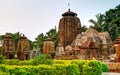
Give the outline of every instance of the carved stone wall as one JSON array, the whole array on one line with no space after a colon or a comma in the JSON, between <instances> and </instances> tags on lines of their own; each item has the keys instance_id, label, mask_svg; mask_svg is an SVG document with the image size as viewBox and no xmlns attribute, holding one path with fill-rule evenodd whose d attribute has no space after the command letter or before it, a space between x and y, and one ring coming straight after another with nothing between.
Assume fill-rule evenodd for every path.
<instances>
[{"instance_id":1,"label":"carved stone wall","mask_svg":"<svg viewBox=\"0 0 120 75\"><path fill-rule=\"evenodd\" d=\"M70 11L70 8L67 13L66 11L63 15L62 13L63 18L61 20L60 18L58 33L58 44L62 44L65 49L65 46L70 45L73 41L74 39L75 41L76 36L81 33L81 24L79 18L77 18L77 14L73 12Z\"/></svg>"},{"instance_id":2,"label":"carved stone wall","mask_svg":"<svg viewBox=\"0 0 120 75\"><path fill-rule=\"evenodd\" d=\"M12 37L10 33L6 33L6 34L3 40L2 49L3 56L5 56L5 58L10 59L14 59L15 51L15 45L13 39L12 41Z\"/></svg>"},{"instance_id":3,"label":"carved stone wall","mask_svg":"<svg viewBox=\"0 0 120 75\"><path fill-rule=\"evenodd\" d=\"M17 48L18 52L18 58L21 60L29 60L30 58L30 47L29 42L25 36L23 36L25 35L21 36L20 41L19 39Z\"/></svg>"}]
</instances>

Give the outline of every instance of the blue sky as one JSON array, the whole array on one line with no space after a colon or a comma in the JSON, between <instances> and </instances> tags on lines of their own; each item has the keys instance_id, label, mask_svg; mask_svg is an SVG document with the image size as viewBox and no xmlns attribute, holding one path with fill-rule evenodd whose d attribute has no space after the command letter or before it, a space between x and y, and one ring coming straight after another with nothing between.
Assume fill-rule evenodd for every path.
<instances>
[{"instance_id":1,"label":"blue sky","mask_svg":"<svg viewBox=\"0 0 120 75\"><path fill-rule=\"evenodd\" d=\"M2 35L6 33L7 32L13 32L11 33L19 32L23 33L29 38L27 39L34 40L37 36L37 35L41 33L45 33L52 28L54 28L54 26L58 27L59 21L62 17L61 15L68 10L68 4L69 0L0 0L0 35ZM88 21L90 19L96 19L95 16L96 14L101 13L105 13L105 11L106 11L113 8L119 4L120 4L120 0L70 0L70 7L71 11L72 11L77 13L79 18L80 18L81 22L82 25L86 25L88 28L90 24L91 25Z\"/></svg>"}]
</instances>

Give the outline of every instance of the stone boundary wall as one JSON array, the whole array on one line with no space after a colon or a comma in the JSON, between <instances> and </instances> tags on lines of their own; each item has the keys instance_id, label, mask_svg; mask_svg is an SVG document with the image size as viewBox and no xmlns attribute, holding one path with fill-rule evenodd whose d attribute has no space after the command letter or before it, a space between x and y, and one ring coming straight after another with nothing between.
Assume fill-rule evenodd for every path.
<instances>
[{"instance_id":1,"label":"stone boundary wall","mask_svg":"<svg viewBox=\"0 0 120 75\"><path fill-rule=\"evenodd\" d=\"M109 68L110 68L109 72L116 72L120 73L120 63L108 63Z\"/></svg>"}]
</instances>

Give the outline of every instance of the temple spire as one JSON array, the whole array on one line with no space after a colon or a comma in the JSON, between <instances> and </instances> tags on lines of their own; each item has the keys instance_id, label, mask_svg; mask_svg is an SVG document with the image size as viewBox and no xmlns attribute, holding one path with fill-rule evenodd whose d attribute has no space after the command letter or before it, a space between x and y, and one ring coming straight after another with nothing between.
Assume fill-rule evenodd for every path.
<instances>
[{"instance_id":1,"label":"temple spire","mask_svg":"<svg viewBox=\"0 0 120 75\"><path fill-rule=\"evenodd\" d=\"M68 0L68 11L70 11L70 0Z\"/></svg>"}]
</instances>

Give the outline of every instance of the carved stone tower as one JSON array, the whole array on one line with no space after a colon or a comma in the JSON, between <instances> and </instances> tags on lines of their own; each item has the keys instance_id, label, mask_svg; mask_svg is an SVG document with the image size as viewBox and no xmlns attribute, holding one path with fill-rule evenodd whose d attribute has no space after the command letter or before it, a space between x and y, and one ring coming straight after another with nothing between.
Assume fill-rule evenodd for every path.
<instances>
[{"instance_id":1,"label":"carved stone tower","mask_svg":"<svg viewBox=\"0 0 120 75\"><path fill-rule=\"evenodd\" d=\"M4 57L5 55L5 58L10 59L14 59L15 51L15 46L14 42L10 33L6 33L6 34L4 38L2 46L2 52Z\"/></svg>"},{"instance_id":2,"label":"carved stone tower","mask_svg":"<svg viewBox=\"0 0 120 75\"><path fill-rule=\"evenodd\" d=\"M30 58L30 47L29 42L25 36L23 36L25 35L21 36L20 40L18 42L18 48L17 46L18 50L17 48L18 52L18 59L23 60L29 60Z\"/></svg>"},{"instance_id":3,"label":"carved stone tower","mask_svg":"<svg viewBox=\"0 0 120 75\"><path fill-rule=\"evenodd\" d=\"M81 24L79 18L78 18L76 13L70 11L70 8L68 11L62 14L63 18L61 20L60 18L58 33L58 44L62 44L65 49L65 46L70 45L73 41L74 39L75 41L76 36L81 33Z\"/></svg>"},{"instance_id":4,"label":"carved stone tower","mask_svg":"<svg viewBox=\"0 0 120 75\"><path fill-rule=\"evenodd\" d=\"M47 38L43 45L43 53L46 54L50 54L55 51L54 42L50 39L52 38Z\"/></svg>"}]
</instances>

